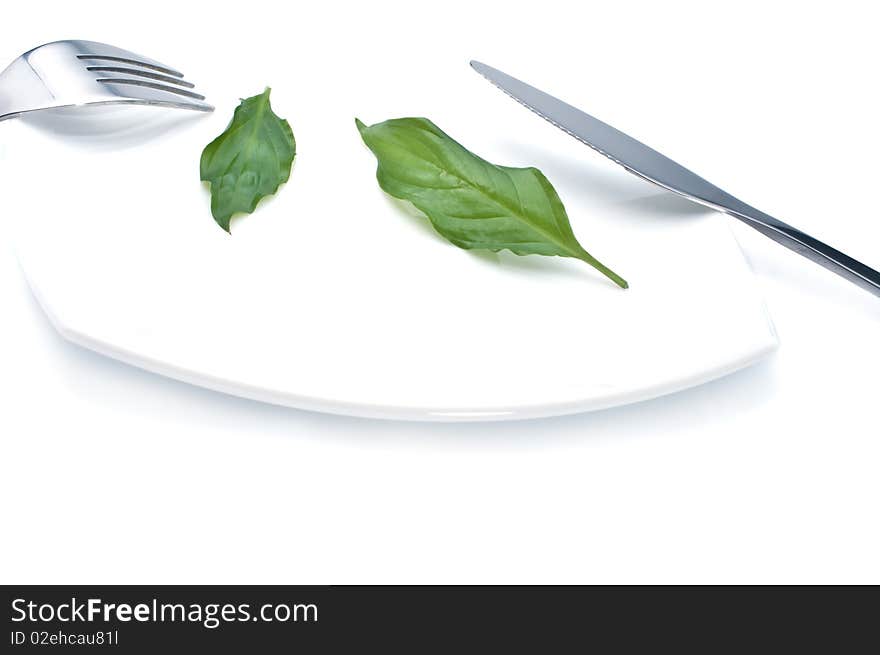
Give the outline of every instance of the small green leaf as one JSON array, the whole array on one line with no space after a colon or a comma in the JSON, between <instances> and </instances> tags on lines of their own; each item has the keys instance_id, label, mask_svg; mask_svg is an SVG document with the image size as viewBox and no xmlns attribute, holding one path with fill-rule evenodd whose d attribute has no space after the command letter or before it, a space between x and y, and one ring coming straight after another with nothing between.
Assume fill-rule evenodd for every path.
<instances>
[{"instance_id":1,"label":"small green leaf","mask_svg":"<svg viewBox=\"0 0 880 655\"><path fill-rule=\"evenodd\" d=\"M621 287L628 288L626 281L591 256L575 238L562 202L546 177L536 168L513 168L493 165L470 152L425 118L399 118L368 126L356 119L356 124L364 141L378 159L377 179L381 188L394 197L409 201L426 215L438 233L454 244L465 249L509 250L518 255L536 254L577 258L593 266Z\"/></svg>"},{"instance_id":2,"label":"small green leaf","mask_svg":"<svg viewBox=\"0 0 880 655\"><path fill-rule=\"evenodd\" d=\"M204 149L200 163L200 179L211 184L211 211L216 222L228 232L231 217L238 212L252 213L262 198L275 193L280 185L288 180L296 150L295 138L287 121L275 115L270 104L271 89L267 87L263 93L241 101L227 129Z\"/></svg>"}]
</instances>

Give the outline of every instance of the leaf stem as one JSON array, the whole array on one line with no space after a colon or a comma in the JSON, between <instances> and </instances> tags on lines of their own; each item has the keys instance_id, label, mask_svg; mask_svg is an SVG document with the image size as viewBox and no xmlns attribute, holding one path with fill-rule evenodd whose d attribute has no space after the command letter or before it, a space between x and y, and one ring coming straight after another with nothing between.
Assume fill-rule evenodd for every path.
<instances>
[{"instance_id":1,"label":"leaf stem","mask_svg":"<svg viewBox=\"0 0 880 655\"><path fill-rule=\"evenodd\" d=\"M620 287L624 289L629 288L628 282L584 250L578 258L594 267Z\"/></svg>"}]
</instances>

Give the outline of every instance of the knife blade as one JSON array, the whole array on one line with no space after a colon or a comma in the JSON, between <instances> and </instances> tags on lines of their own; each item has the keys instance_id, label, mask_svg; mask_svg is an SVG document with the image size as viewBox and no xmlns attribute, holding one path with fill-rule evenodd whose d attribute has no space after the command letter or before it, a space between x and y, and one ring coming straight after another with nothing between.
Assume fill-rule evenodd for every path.
<instances>
[{"instance_id":1,"label":"knife blade","mask_svg":"<svg viewBox=\"0 0 880 655\"><path fill-rule=\"evenodd\" d=\"M470 61L472 68L505 93L521 104L571 136L599 152L632 173L664 188L716 208L730 195L671 159L624 133L575 107L560 100L497 69L477 61Z\"/></svg>"}]
</instances>

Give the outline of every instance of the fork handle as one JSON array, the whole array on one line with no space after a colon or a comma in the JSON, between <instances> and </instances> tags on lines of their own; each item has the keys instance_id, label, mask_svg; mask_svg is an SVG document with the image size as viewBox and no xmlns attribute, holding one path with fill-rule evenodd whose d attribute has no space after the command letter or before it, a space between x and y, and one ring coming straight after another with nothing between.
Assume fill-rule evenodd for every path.
<instances>
[{"instance_id":1,"label":"fork handle","mask_svg":"<svg viewBox=\"0 0 880 655\"><path fill-rule=\"evenodd\" d=\"M771 239L833 272L874 295L880 297L880 272L862 263L805 233L736 199L732 198L717 208L733 216Z\"/></svg>"}]
</instances>

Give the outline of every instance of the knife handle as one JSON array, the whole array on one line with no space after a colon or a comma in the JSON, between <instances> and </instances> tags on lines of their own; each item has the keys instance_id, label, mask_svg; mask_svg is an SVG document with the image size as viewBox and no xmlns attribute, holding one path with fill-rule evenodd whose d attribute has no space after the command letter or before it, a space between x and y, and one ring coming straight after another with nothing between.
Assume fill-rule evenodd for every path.
<instances>
[{"instance_id":1,"label":"knife handle","mask_svg":"<svg viewBox=\"0 0 880 655\"><path fill-rule=\"evenodd\" d=\"M862 263L805 233L730 196L729 202L713 203L718 209L735 217L771 239L833 272L874 295L880 297L880 272Z\"/></svg>"}]
</instances>

